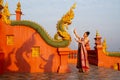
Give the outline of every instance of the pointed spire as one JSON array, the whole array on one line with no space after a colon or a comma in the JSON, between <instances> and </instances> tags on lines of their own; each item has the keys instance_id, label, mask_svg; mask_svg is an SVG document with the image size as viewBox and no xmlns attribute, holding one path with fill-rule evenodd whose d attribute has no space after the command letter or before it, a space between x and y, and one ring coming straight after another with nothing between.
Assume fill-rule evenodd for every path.
<instances>
[{"instance_id":1,"label":"pointed spire","mask_svg":"<svg viewBox=\"0 0 120 80\"><path fill-rule=\"evenodd\" d=\"M15 13L16 11L16 20L21 20L22 11L21 10L21 5L20 0L17 4L17 7Z\"/></svg>"},{"instance_id":2,"label":"pointed spire","mask_svg":"<svg viewBox=\"0 0 120 80\"><path fill-rule=\"evenodd\" d=\"M96 37L94 38L95 40L95 49L101 49L102 48L102 44L101 41L102 37L100 35L98 31L96 31Z\"/></svg>"},{"instance_id":3,"label":"pointed spire","mask_svg":"<svg viewBox=\"0 0 120 80\"><path fill-rule=\"evenodd\" d=\"M103 49L104 54L107 50L107 46L106 39L105 37L102 43Z\"/></svg>"},{"instance_id":4,"label":"pointed spire","mask_svg":"<svg viewBox=\"0 0 120 80\"><path fill-rule=\"evenodd\" d=\"M21 5L20 0L17 4L17 6L16 11L21 11Z\"/></svg>"},{"instance_id":5,"label":"pointed spire","mask_svg":"<svg viewBox=\"0 0 120 80\"><path fill-rule=\"evenodd\" d=\"M103 43L103 47L107 48L106 38L104 38Z\"/></svg>"},{"instance_id":6,"label":"pointed spire","mask_svg":"<svg viewBox=\"0 0 120 80\"><path fill-rule=\"evenodd\" d=\"M100 35L97 29L96 31L96 37L100 36Z\"/></svg>"}]
</instances>

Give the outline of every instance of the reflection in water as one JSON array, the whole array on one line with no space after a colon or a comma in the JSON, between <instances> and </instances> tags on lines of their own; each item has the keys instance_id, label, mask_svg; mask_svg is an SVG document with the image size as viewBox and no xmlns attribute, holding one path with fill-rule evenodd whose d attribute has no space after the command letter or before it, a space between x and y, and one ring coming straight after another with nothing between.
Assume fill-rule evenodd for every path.
<instances>
[{"instance_id":1,"label":"reflection in water","mask_svg":"<svg viewBox=\"0 0 120 80\"><path fill-rule=\"evenodd\" d=\"M56 73L31 73L33 74L29 73L10 73L2 75L0 75L0 80L120 80L120 71L110 70L112 69L103 68L99 67L99 68L96 66L91 65L90 68L90 72L88 73L79 73L77 69L76 70L75 65L71 65L73 64L69 65L69 66L71 69L71 73L60 74Z\"/></svg>"}]
</instances>

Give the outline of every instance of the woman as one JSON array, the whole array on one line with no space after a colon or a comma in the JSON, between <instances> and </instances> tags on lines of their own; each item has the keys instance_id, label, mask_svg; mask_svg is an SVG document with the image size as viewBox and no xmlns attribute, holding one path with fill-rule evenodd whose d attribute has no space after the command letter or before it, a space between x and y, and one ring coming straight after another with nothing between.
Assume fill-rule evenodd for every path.
<instances>
[{"instance_id":1,"label":"woman","mask_svg":"<svg viewBox=\"0 0 120 80\"><path fill-rule=\"evenodd\" d=\"M88 33L88 31L84 33L83 38L80 37L77 33L75 29L74 28L74 33L76 37L75 39L77 43L78 41L78 48L77 61L77 66L76 66L79 70L79 72L88 72L89 71L89 67L88 58L87 51L85 47L85 45L89 42L89 38L88 37L90 33L89 31Z\"/></svg>"}]
</instances>

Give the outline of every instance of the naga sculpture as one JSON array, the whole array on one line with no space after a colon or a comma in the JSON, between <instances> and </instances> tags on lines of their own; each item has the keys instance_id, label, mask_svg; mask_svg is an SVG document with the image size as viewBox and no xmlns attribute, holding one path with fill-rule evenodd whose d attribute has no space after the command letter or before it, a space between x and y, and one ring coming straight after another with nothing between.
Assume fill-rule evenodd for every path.
<instances>
[{"instance_id":1,"label":"naga sculpture","mask_svg":"<svg viewBox=\"0 0 120 80\"><path fill-rule=\"evenodd\" d=\"M68 30L68 25L72 24L71 23L71 21L74 17L74 14L73 9L75 9L76 5L75 3L70 9L61 19L61 20L58 21L57 26L57 32L54 37L54 39L59 40L61 40L57 37L61 37L62 40L70 40L71 38L69 34L66 30L67 28Z\"/></svg>"},{"instance_id":2,"label":"naga sculpture","mask_svg":"<svg viewBox=\"0 0 120 80\"><path fill-rule=\"evenodd\" d=\"M17 25L30 27L37 31L47 44L57 48L60 47L66 47L70 44L71 40L71 38L69 34L66 29L67 29L68 25L69 25L73 22L71 21L74 17L74 13L73 9L75 8L76 4L73 4L73 5L67 13L58 21L57 26L57 32L54 37L55 38L51 38L47 32L38 24L34 22L25 20L15 21L11 21L11 25L13 26L17 26Z\"/></svg>"}]
</instances>

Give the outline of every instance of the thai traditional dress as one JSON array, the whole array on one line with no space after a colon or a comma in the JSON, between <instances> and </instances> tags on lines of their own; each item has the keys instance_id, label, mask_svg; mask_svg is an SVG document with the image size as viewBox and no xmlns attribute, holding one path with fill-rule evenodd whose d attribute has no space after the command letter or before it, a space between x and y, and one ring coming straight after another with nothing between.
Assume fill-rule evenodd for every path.
<instances>
[{"instance_id":1,"label":"thai traditional dress","mask_svg":"<svg viewBox=\"0 0 120 80\"><path fill-rule=\"evenodd\" d=\"M78 48L77 61L77 66L76 66L79 70L81 72L88 72L89 70L89 65L88 60L87 51L85 47L84 39L82 38L80 43L78 43Z\"/></svg>"}]
</instances>

